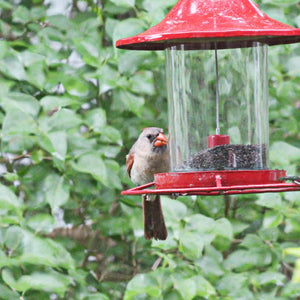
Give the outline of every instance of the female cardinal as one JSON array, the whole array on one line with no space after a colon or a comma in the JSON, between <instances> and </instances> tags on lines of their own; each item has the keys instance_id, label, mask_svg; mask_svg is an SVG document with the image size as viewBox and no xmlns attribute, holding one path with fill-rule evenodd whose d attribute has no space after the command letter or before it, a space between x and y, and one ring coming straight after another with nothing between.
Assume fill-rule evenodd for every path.
<instances>
[{"instance_id":1,"label":"female cardinal","mask_svg":"<svg viewBox=\"0 0 300 300\"><path fill-rule=\"evenodd\" d=\"M168 141L161 128L153 127L149 127L144 129L130 150L126 158L126 165L127 171L132 181L137 185L145 184L154 181L154 174L156 173L169 172L169 156ZM160 196L158 195L151 195L143 195L144 234L146 239L155 238L153 239L165 240L167 237L167 232L161 207Z\"/></svg>"}]
</instances>

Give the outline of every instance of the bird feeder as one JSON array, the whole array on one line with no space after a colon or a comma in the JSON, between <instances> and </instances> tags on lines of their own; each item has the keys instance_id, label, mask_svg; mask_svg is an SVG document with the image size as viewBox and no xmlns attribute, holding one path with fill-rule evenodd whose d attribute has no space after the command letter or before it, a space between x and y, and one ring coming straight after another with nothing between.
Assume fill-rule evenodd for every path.
<instances>
[{"instance_id":1,"label":"bird feeder","mask_svg":"<svg viewBox=\"0 0 300 300\"><path fill-rule=\"evenodd\" d=\"M135 36L118 40L116 46L121 49L142 50L164 50L166 55L166 67L169 119L169 139L171 166L171 172L156 174L154 182L125 191L122 194L151 194L208 195L298 191L300 187L296 177L287 177L286 170L273 170L269 168L269 139L267 58L268 46L300 42L300 30L284 24L272 19L262 12L252 0L179 0L163 21L144 32Z\"/></svg>"}]
</instances>

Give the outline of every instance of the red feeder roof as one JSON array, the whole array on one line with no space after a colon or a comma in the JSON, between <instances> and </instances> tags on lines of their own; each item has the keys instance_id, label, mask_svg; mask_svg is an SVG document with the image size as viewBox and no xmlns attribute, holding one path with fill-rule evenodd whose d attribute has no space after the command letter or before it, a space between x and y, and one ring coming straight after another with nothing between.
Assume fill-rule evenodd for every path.
<instances>
[{"instance_id":1,"label":"red feeder roof","mask_svg":"<svg viewBox=\"0 0 300 300\"><path fill-rule=\"evenodd\" d=\"M162 50L168 47L182 44L186 44L186 49L215 49L215 42L218 48L236 48L252 46L253 42L260 42L271 45L294 43L300 42L300 30L275 20L269 17L261 11L255 3L250 0L179 0L163 21L144 32L135 36L118 40L116 46L123 49L142 50Z\"/></svg>"}]
</instances>

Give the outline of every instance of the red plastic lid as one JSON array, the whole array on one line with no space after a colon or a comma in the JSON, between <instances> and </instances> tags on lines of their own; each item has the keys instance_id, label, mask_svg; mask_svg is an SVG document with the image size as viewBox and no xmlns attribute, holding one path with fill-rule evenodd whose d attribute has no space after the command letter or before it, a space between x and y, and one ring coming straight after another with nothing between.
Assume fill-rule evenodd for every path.
<instances>
[{"instance_id":1,"label":"red plastic lid","mask_svg":"<svg viewBox=\"0 0 300 300\"><path fill-rule=\"evenodd\" d=\"M214 49L217 42L217 49L228 48L238 48L252 46L254 42L259 42L271 45L294 43L300 42L300 30L272 19L262 12L255 3L250 0L179 0L163 21L144 32L135 36L118 40L116 46L123 49L142 50L162 50L168 47L185 44L185 49Z\"/></svg>"}]
</instances>

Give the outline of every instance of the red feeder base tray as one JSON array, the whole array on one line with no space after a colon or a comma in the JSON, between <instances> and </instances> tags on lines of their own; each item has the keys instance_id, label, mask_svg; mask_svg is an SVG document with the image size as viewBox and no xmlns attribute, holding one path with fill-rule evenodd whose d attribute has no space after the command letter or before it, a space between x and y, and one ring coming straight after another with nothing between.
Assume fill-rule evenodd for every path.
<instances>
[{"instance_id":1,"label":"red feeder base tray","mask_svg":"<svg viewBox=\"0 0 300 300\"><path fill-rule=\"evenodd\" d=\"M295 183L287 183L280 179L286 177L286 170L227 170L217 171L180 172L172 172L155 174L155 181L150 183L127 190L122 192L122 195L158 194L163 195L203 195L208 196L230 194L243 194L260 193L277 192L300 191L300 187L299 182Z\"/></svg>"}]
</instances>

